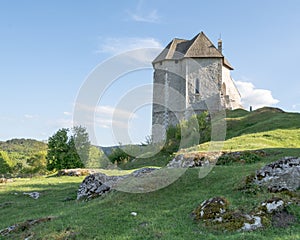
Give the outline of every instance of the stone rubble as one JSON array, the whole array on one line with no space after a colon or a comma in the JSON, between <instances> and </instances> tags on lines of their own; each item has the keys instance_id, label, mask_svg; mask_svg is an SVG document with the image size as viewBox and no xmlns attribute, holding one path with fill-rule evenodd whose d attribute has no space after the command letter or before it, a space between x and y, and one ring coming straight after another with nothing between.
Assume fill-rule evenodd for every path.
<instances>
[{"instance_id":1,"label":"stone rubble","mask_svg":"<svg viewBox=\"0 0 300 240\"><path fill-rule=\"evenodd\" d=\"M278 192L286 190L291 191L295 191L300 188L300 157L284 157L284 158L266 165L266 166L257 171L254 179L254 183L260 186L265 186L272 192Z\"/></svg>"}]
</instances>

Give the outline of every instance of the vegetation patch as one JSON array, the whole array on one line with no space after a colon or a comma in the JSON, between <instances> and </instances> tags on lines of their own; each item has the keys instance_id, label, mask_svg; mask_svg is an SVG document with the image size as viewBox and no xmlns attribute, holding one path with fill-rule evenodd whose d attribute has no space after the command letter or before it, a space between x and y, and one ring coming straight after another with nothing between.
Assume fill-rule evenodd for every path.
<instances>
[{"instance_id":1,"label":"vegetation patch","mask_svg":"<svg viewBox=\"0 0 300 240\"><path fill-rule=\"evenodd\" d=\"M263 158L264 157L267 155L265 151L261 150L255 150L253 151L246 151L230 152L226 152L224 153L218 158L217 165L228 165L236 163L245 164L250 164L261 161Z\"/></svg>"}]
</instances>

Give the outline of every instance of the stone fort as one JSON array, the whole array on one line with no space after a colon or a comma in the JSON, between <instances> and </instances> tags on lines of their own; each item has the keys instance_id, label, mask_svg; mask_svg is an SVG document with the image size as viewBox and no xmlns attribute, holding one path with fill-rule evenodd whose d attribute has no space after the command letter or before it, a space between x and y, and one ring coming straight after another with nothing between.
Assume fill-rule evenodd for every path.
<instances>
[{"instance_id":1,"label":"stone fort","mask_svg":"<svg viewBox=\"0 0 300 240\"><path fill-rule=\"evenodd\" d=\"M234 69L222 53L222 40L219 38L217 49L214 45L202 31L190 40L174 38L152 62L154 70L153 91L152 121L153 131L155 131L155 125L159 125L165 129L170 125L175 125L182 119L187 119L193 114L197 114L207 110L211 112L219 111L223 109L233 109L242 108L241 104L240 95L231 77L230 71Z\"/></svg>"}]
</instances>

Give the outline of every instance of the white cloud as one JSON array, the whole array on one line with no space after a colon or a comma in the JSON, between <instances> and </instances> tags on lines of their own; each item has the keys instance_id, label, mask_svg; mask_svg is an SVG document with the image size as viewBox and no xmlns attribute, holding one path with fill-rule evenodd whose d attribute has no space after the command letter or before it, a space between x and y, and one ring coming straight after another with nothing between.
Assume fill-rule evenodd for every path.
<instances>
[{"instance_id":1,"label":"white cloud","mask_svg":"<svg viewBox=\"0 0 300 240\"><path fill-rule=\"evenodd\" d=\"M272 94L270 90L262 89L258 89L250 82L235 81L235 83L240 93L242 98L241 98L243 106L247 109L250 105L251 106L255 109L266 106L271 106L278 103L280 101L274 98L273 98Z\"/></svg>"},{"instance_id":2,"label":"white cloud","mask_svg":"<svg viewBox=\"0 0 300 240\"><path fill-rule=\"evenodd\" d=\"M94 125L101 128L110 128L113 126L115 126L119 128L128 128L128 121L131 119L137 118L137 115L133 112L122 109L120 109L110 106L99 106L93 107L81 104L78 104L77 106L80 110L84 110L81 114L91 115L86 113L87 112L91 112L95 114L95 118L94 119L86 118L86 120L85 125L94 126Z\"/></svg>"},{"instance_id":3,"label":"white cloud","mask_svg":"<svg viewBox=\"0 0 300 240\"><path fill-rule=\"evenodd\" d=\"M73 113L69 112L66 111L62 113L66 116L72 116L72 114Z\"/></svg>"},{"instance_id":4,"label":"white cloud","mask_svg":"<svg viewBox=\"0 0 300 240\"><path fill-rule=\"evenodd\" d=\"M24 118L27 119L34 119L38 118L38 115L24 114Z\"/></svg>"},{"instance_id":5,"label":"white cloud","mask_svg":"<svg viewBox=\"0 0 300 240\"><path fill-rule=\"evenodd\" d=\"M144 1L140 0L135 10L133 11L127 11L127 13L131 19L138 22L157 23L160 21L160 17L156 9L153 9L149 11L145 11L143 7L143 2Z\"/></svg>"},{"instance_id":6,"label":"white cloud","mask_svg":"<svg viewBox=\"0 0 300 240\"><path fill-rule=\"evenodd\" d=\"M122 53L127 51L144 48L162 48L162 46L160 42L153 38L133 38L126 37L122 38L109 38L103 39L103 41L100 45L98 52L102 53L100 52L108 53L114 55Z\"/></svg>"},{"instance_id":7,"label":"white cloud","mask_svg":"<svg viewBox=\"0 0 300 240\"><path fill-rule=\"evenodd\" d=\"M129 11L128 10L128 15L130 16L132 20L139 22L157 23L158 23L160 19L160 17L158 15L157 10L155 9L146 14L142 14L141 12L137 12L133 13Z\"/></svg>"}]
</instances>

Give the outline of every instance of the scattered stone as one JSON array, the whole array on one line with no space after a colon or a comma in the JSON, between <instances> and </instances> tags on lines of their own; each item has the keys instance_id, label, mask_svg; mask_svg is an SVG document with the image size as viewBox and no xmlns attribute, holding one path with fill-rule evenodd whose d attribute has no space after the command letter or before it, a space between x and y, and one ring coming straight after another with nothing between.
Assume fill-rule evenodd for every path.
<instances>
[{"instance_id":1,"label":"scattered stone","mask_svg":"<svg viewBox=\"0 0 300 240\"><path fill-rule=\"evenodd\" d=\"M23 195L28 195L32 198L34 199L38 199L40 197L40 193L38 192L28 192L30 193L23 192Z\"/></svg>"},{"instance_id":2,"label":"scattered stone","mask_svg":"<svg viewBox=\"0 0 300 240\"><path fill-rule=\"evenodd\" d=\"M1 230L0 231L0 235L2 236L6 236L13 232L24 231L28 229L32 226L37 224L50 221L54 219L56 217L50 216L49 217L41 218L33 220L27 220L24 222L18 223Z\"/></svg>"},{"instance_id":3,"label":"scattered stone","mask_svg":"<svg viewBox=\"0 0 300 240\"><path fill-rule=\"evenodd\" d=\"M262 203L261 204L260 210L265 213L270 213L282 211L285 206L285 202L280 198L274 197L274 198L267 200Z\"/></svg>"},{"instance_id":4,"label":"scattered stone","mask_svg":"<svg viewBox=\"0 0 300 240\"><path fill-rule=\"evenodd\" d=\"M133 172L130 174L125 175L121 176L107 176L106 174L100 173L95 173L90 175L86 177L80 185L80 186L77 192L77 200L88 200L93 198L102 196L107 193L111 191L113 188L115 186L123 180L129 177L140 178L145 176L158 169L156 168L143 168Z\"/></svg>"},{"instance_id":5,"label":"scattered stone","mask_svg":"<svg viewBox=\"0 0 300 240\"><path fill-rule=\"evenodd\" d=\"M300 158L296 157L284 157L284 158L269 164L265 166L256 172L254 179L254 183L260 186L265 186L272 192L277 192L286 190L291 191L295 191L300 188Z\"/></svg>"},{"instance_id":6,"label":"scattered stone","mask_svg":"<svg viewBox=\"0 0 300 240\"><path fill-rule=\"evenodd\" d=\"M13 179L7 178L0 178L0 183L9 183L13 182Z\"/></svg>"},{"instance_id":7,"label":"scattered stone","mask_svg":"<svg viewBox=\"0 0 300 240\"><path fill-rule=\"evenodd\" d=\"M111 189L114 185L115 184L122 179L129 175L121 176L108 176L102 173L95 173L86 177L80 185L80 186L77 193L77 200L88 199L89 199L101 196L110 191Z\"/></svg>"},{"instance_id":8,"label":"scattered stone","mask_svg":"<svg viewBox=\"0 0 300 240\"><path fill-rule=\"evenodd\" d=\"M249 222L245 222L244 225L239 231L252 231L257 229L263 227L262 222L262 221L261 217L257 216L244 215ZM253 223L248 223L251 222ZM254 219L254 223L253 221Z\"/></svg>"},{"instance_id":9,"label":"scattered stone","mask_svg":"<svg viewBox=\"0 0 300 240\"><path fill-rule=\"evenodd\" d=\"M216 197L203 201L200 206L195 209L192 214L195 220L203 220L207 226L217 227L225 231L249 231L254 230L263 226L261 217L254 215L244 214L239 211L234 211L229 209L229 204L227 199L223 197Z\"/></svg>"},{"instance_id":10,"label":"scattered stone","mask_svg":"<svg viewBox=\"0 0 300 240\"><path fill-rule=\"evenodd\" d=\"M90 169L85 169L78 168L74 169L63 169L58 171L57 176L86 176L91 174L96 173L96 170Z\"/></svg>"},{"instance_id":11,"label":"scattered stone","mask_svg":"<svg viewBox=\"0 0 300 240\"><path fill-rule=\"evenodd\" d=\"M156 168L151 168L147 167L149 168L143 168L136 170L129 175L132 175L134 177L139 177L144 176L151 173L156 170L158 169Z\"/></svg>"},{"instance_id":12,"label":"scattered stone","mask_svg":"<svg viewBox=\"0 0 300 240\"><path fill-rule=\"evenodd\" d=\"M137 213L135 212L131 212L132 217L133 216L137 216Z\"/></svg>"},{"instance_id":13,"label":"scattered stone","mask_svg":"<svg viewBox=\"0 0 300 240\"><path fill-rule=\"evenodd\" d=\"M215 197L204 201L194 210L192 215L193 215L195 220L201 219L222 222L222 214L226 212L229 204L226 198L222 197Z\"/></svg>"},{"instance_id":14,"label":"scattered stone","mask_svg":"<svg viewBox=\"0 0 300 240\"><path fill-rule=\"evenodd\" d=\"M212 164L215 164L217 160L221 153L215 152L198 152L196 153L192 153L180 154L176 156L167 164L167 168L186 168L199 167L203 167L208 166Z\"/></svg>"}]
</instances>

